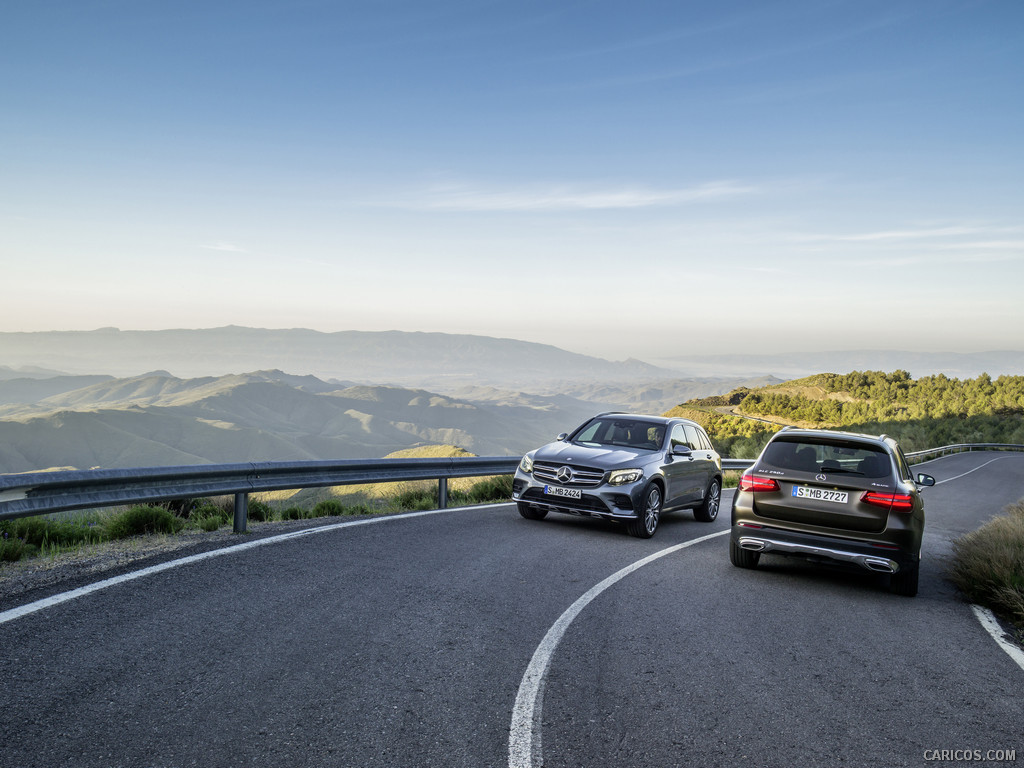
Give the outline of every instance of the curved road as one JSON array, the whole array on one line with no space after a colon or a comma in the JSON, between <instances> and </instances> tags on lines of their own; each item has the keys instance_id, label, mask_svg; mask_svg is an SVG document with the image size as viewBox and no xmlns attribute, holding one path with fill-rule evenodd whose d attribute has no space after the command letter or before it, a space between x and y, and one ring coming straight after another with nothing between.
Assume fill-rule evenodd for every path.
<instances>
[{"instance_id":1,"label":"curved road","mask_svg":"<svg viewBox=\"0 0 1024 768\"><path fill-rule=\"evenodd\" d=\"M0 711L4 728L0 765L150 768L194 766L496 766L914 766L954 764L954 751L1024 760L1024 672L989 637L943 576L952 541L1024 495L1024 455L970 452L936 460L922 468L942 482L926 492L927 522L920 594L911 600L888 594L883 576L832 570L765 556L756 572L732 568L727 555L728 503L715 524L696 523L688 513L667 516L653 540L636 540L601 522L558 516L532 523L504 505L324 526L312 533L171 568L0 623ZM534 719L522 720L524 674L543 655ZM0 595L0 612L16 607ZM557 643L541 648L559 626ZM1013 764L982 759L973 765Z\"/></svg>"}]
</instances>

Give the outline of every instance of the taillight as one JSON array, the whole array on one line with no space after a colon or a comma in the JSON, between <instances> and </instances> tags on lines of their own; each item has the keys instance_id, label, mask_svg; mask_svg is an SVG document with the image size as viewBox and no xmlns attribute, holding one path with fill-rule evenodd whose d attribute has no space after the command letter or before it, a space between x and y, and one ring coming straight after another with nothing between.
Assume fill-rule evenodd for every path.
<instances>
[{"instance_id":1,"label":"taillight","mask_svg":"<svg viewBox=\"0 0 1024 768\"><path fill-rule=\"evenodd\" d=\"M761 476L754 474L742 474L739 480L739 487L741 491L758 492L771 492L779 490L779 484L774 478Z\"/></svg>"},{"instance_id":2,"label":"taillight","mask_svg":"<svg viewBox=\"0 0 1024 768\"><path fill-rule=\"evenodd\" d=\"M911 512L913 508L913 498L910 494L892 493L888 493L872 491L865 491L860 498L862 502L876 506L900 512Z\"/></svg>"}]
</instances>

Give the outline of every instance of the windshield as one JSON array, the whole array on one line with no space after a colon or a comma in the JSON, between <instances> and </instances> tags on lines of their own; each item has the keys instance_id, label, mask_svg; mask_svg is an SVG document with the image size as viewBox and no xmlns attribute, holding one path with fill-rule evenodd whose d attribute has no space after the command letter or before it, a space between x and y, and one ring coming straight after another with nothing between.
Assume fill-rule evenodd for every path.
<instances>
[{"instance_id":1,"label":"windshield","mask_svg":"<svg viewBox=\"0 0 1024 768\"><path fill-rule=\"evenodd\" d=\"M768 445L761 458L761 463L780 469L816 473L849 474L872 478L886 478L892 475L892 464L886 452L872 446L854 442L807 440L792 440L778 439Z\"/></svg>"},{"instance_id":2,"label":"windshield","mask_svg":"<svg viewBox=\"0 0 1024 768\"><path fill-rule=\"evenodd\" d=\"M663 445L665 434L665 425L647 422L626 417L617 416L615 417L598 417L588 423L575 434L573 442L589 446L610 446L625 447L638 450L657 450Z\"/></svg>"}]
</instances>

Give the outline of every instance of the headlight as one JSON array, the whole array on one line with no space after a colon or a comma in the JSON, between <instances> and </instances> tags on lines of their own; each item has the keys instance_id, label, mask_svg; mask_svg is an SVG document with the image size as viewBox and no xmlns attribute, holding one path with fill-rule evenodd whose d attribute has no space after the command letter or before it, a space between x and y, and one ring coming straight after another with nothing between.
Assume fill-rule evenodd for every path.
<instances>
[{"instance_id":1,"label":"headlight","mask_svg":"<svg viewBox=\"0 0 1024 768\"><path fill-rule=\"evenodd\" d=\"M519 467L521 471L527 474L532 474L533 464L532 458L528 455L524 455L520 463Z\"/></svg>"},{"instance_id":2,"label":"headlight","mask_svg":"<svg viewBox=\"0 0 1024 768\"><path fill-rule=\"evenodd\" d=\"M639 480L643 477L643 470L638 468L636 469L625 469L615 470L610 473L608 481L610 485L621 485L635 482Z\"/></svg>"}]
</instances>

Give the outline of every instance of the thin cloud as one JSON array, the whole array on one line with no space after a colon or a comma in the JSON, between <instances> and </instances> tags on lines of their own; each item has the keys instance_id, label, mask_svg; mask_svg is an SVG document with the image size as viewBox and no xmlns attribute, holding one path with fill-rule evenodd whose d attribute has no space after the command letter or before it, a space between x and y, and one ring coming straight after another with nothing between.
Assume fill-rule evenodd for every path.
<instances>
[{"instance_id":1,"label":"thin cloud","mask_svg":"<svg viewBox=\"0 0 1024 768\"><path fill-rule=\"evenodd\" d=\"M407 203L408 207L431 210L476 212L485 211L556 211L630 209L657 207L666 207L718 200L753 194L757 191L755 187L723 180L687 188L663 189L640 187L628 187L609 189L584 189L568 187L493 189L465 186L435 187Z\"/></svg>"},{"instance_id":2,"label":"thin cloud","mask_svg":"<svg viewBox=\"0 0 1024 768\"><path fill-rule=\"evenodd\" d=\"M232 253L248 253L248 250L232 243L221 241L203 244L199 246L204 249Z\"/></svg>"},{"instance_id":3,"label":"thin cloud","mask_svg":"<svg viewBox=\"0 0 1024 768\"><path fill-rule=\"evenodd\" d=\"M973 226L946 226L944 227L918 228L881 231L853 234L804 233L792 235L790 239L799 242L844 243L902 241L956 238L981 235L989 235L1014 231L1013 229L996 229ZM1003 247L1012 247L1014 243L1003 241L997 241ZM962 247L962 245L948 245L947 247Z\"/></svg>"}]
</instances>

